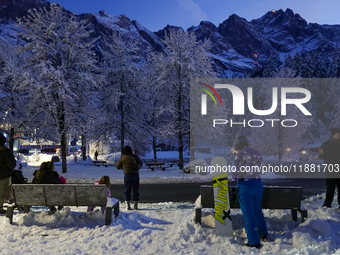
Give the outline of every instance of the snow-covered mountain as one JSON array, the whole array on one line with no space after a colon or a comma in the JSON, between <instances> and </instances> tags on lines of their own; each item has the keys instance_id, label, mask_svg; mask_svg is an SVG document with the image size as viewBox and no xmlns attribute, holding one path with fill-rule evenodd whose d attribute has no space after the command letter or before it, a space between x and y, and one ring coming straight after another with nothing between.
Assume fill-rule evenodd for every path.
<instances>
[{"instance_id":1,"label":"snow-covered mountain","mask_svg":"<svg viewBox=\"0 0 340 255\"><path fill-rule=\"evenodd\" d=\"M197 26L193 26L187 30L195 33L199 40L210 39L212 46L209 53L214 61L216 69L222 77L246 73L252 74L268 66L270 61L274 62L277 66L281 65L289 53L292 57L298 52L303 56L308 52L318 51L323 59L330 59L335 48L340 41L340 25L321 25L314 23L308 23L299 14L295 14L291 9L270 11L258 19L249 21L234 14L217 26L208 21L203 21ZM162 51L163 47L162 40L169 29L182 29L169 25L160 31L154 32L150 31L137 21L131 20L126 15L111 15L103 10L96 14L85 14L77 15L77 19L81 20L85 19L91 23L91 27L94 31L93 36L101 36L97 48L97 54L101 56L101 48L105 48L105 39L115 31L119 31L126 36L131 37L139 42L140 54L145 54L146 50ZM42 0L2 0L0 6L0 40L9 41L13 44L20 43L16 35L18 29L15 25L16 19L25 16L29 8L49 7L49 2Z\"/></svg>"}]
</instances>

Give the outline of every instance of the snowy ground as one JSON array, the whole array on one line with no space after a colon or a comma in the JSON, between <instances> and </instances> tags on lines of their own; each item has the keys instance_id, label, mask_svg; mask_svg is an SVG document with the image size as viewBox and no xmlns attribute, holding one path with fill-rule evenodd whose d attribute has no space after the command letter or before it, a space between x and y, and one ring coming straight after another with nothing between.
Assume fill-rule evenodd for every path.
<instances>
[{"instance_id":1,"label":"snowy ground","mask_svg":"<svg viewBox=\"0 0 340 255\"><path fill-rule=\"evenodd\" d=\"M141 204L139 211L126 211L122 203L120 216L114 220L110 226L104 226L104 216L99 211L92 214L86 213L86 207L68 207L52 216L47 215L47 209L43 207L34 207L30 214L15 213L12 226L4 216L0 216L0 233L3 240L0 244L1 254L196 254L316 254L340 254L340 210L329 208L321 208L325 194L319 194L302 201L308 212L308 220L302 223L292 221L290 210L263 210L264 212L269 232L269 240L260 250L241 246L246 240L244 229L244 220L239 210L232 210L234 234L232 238L215 236L214 229L214 222L211 209L203 209L204 215L202 225L196 225L193 220L195 204L186 203L175 203ZM105 173L109 175L111 179L123 177L122 173L112 167L96 167L77 164L69 164L69 172L65 178L73 177L74 180L84 178L96 179ZM189 178L181 175L178 169L174 168L164 172L157 170L150 174L150 179L157 180L157 176L164 174L163 178L170 178L172 172L176 179ZM38 167L29 166L23 169L25 177ZM34 164L39 165L39 161Z\"/></svg>"}]
</instances>

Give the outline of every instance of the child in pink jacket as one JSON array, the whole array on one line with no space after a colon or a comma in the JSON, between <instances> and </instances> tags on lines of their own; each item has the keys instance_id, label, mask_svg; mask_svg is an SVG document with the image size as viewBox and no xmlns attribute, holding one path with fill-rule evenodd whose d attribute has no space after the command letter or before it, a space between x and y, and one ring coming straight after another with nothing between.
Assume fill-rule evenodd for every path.
<instances>
[{"instance_id":1,"label":"child in pink jacket","mask_svg":"<svg viewBox=\"0 0 340 255\"><path fill-rule=\"evenodd\" d=\"M111 198L111 194L110 185L111 187L110 178L107 176L102 176L101 179L95 182L96 186L98 184L105 184L107 188L107 197L110 198ZM88 206L88 207L87 211L89 212L94 210L95 206ZM103 206L102 205L101 210L103 214L105 210L107 209L105 208L107 207Z\"/></svg>"}]
</instances>

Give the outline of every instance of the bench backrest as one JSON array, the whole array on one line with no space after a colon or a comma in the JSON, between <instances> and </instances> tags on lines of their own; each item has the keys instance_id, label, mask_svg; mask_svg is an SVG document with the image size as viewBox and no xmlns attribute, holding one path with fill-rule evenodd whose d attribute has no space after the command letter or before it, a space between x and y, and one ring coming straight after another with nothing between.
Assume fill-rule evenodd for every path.
<instances>
[{"instance_id":1,"label":"bench backrest","mask_svg":"<svg viewBox=\"0 0 340 255\"><path fill-rule=\"evenodd\" d=\"M262 208L265 209L288 209L295 208L300 209L302 193L302 187L289 187L267 186L263 187ZM201 203L204 208L214 208L213 185L201 185ZM236 193L236 187L229 187L229 200L231 208L240 208L238 197Z\"/></svg>"},{"instance_id":2,"label":"bench backrest","mask_svg":"<svg viewBox=\"0 0 340 255\"><path fill-rule=\"evenodd\" d=\"M107 202L107 193L105 184L100 185L88 184L19 184L12 184L14 197L16 204L20 205L35 206L56 206L60 205L67 206L105 206Z\"/></svg>"}]
</instances>

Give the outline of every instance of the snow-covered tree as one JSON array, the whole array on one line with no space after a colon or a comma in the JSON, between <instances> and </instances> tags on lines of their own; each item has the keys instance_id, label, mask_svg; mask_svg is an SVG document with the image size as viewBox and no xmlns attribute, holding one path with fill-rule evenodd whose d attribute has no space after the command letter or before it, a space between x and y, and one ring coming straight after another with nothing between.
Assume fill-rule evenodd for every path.
<instances>
[{"instance_id":1,"label":"snow-covered tree","mask_svg":"<svg viewBox=\"0 0 340 255\"><path fill-rule=\"evenodd\" d=\"M25 58L24 54L20 52L19 47L12 46L7 42L0 41L0 107L0 126L4 127L9 134L9 146L11 150L13 150L14 136L15 132L23 131L26 121L24 109L28 98L28 94L24 89L30 82L30 77L28 73L25 69Z\"/></svg>"},{"instance_id":2,"label":"snow-covered tree","mask_svg":"<svg viewBox=\"0 0 340 255\"><path fill-rule=\"evenodd\" d=\"M101 123L98 132L102 137L108 134L115 134L121 140L121 151L126 140L134 139L134 145L138 144L137 139L145 136L143 133L144 129L139 127L144 123L141 112L145 96L144 91L141 87L141 67L142 63L137 44L138 42L119 32L113 34L107 42L108 48L103 52L104 58L102 64L102 70L107 84L102 88L101 93L102 102L101 109L105 114L105 118ZM142 149L134 148L135 150L142 151Z\"/></svg>"},{"instance_id":3,"label":"snow-covered tree","mask_svg":"<svg viewBox=\"0 0 340 255\"><path fill-rule=\"evenodd\" d=\"M289 53L288 55L285 59L283 67L284 66L285 68L289 68L291 69L293 65L293 59Z\"/></svg>"},{"instance_id":4,"label":"snow-covered tree","mask_svg":"<svg viewBox=\"0 0 340 255\"><path fill-rule=\"evenodd\" d=\"M164 101L168 98L160 96L162 93L163 84L158 83L158 70L154 68L154 66L151 62L143 66L143 74L140 78L143 90L144 97L144 101L140 111L142 118L141 123L143 123L143 130L145 131L148 138L147 146L151 147L154 155L154 159L157 159L157 146L164 141L169 145L169 141L167 133L162 132L167 129L165 127L169 121L172 121L172 116L164 106ZM171 144L171 138L170 141Z\"/></svg>"},{"instance_id":5,"label":"snow-covered tree","mask_svg":"<svg viewBox=\"0 0 340 255\"><path fill-rule=\"evenodd\" d=\"M62 173L67 172L66 156L68 151L67 146L67 133L71 130L76 128L80 129L87 124L85 120L87 115L90 102L92 88L95 84L94 73L96 69L96 60L94 56L93 48L97 39L91 39L88 25L85 20L80 22L75 21L74 16L63 12L62 7L55 4L51 4L48 9L44 8L29 10L28 16L18 20L21 27L25 32L19 34L25 39L27 43L23 48L24 52L28 52L28 65L30 68L30 74L34 80L27 88L31 96L27 108L32 120L39 129L40 133L44 131L44 136L52 136L54 133L60 141L62 152Z\"/></svg>"},{"instance_id":6,"label":"snow-covered tree","mask_svg":"<svg viewBox=\"0 0 340 255\"><path fill-rule=\"evenodd\" d=\"M333 77L340 78L340 50L338 46L339 45L336 45L332 58L331 72L330 77Z\"/></svg>"},{"instance_id":7,"label":"snow-covered tree","mask_svg":"<svg viewBox=\"0 0 340 255\"><path fill-rule=\"evenodd\" d=\"M300 55L298 51L294 56L293 58L292 67L291 69L296 72L294 77L300 77L302 76L303 64L301 55Z\"/></svg>"},{"instance_id":8,"label":"snow-covered tree","mask_svg":"<svg viewBox=\"0 0 340 255\"><path fill-rule=\"evenodd\" d=\"M323 59L318 51L316 51L312 54L313 66L313 78L325 78L326 76L326 64L324 58Z\"/></svg>"},{"instance_id":9,"label":"snow-covered tree","mask_svg":"<svg viewBox=\"0 0 340 255\"><path fill-rule=\"evenodd\" d=\"M278 71L277 66L272 58L269 59L269 63L268 67L265 68L263 72L263 76L267 78L274 77L275 75Z\"/></svg>"},{"instance_id":10,"label":"snow-covered tree","mask_svg":"<svg viewBox=\"0 0 340 255\"><path fill-rule=\"evenodd\" d=\"M282 116L281 100L278 101L276 111L270 115L262 116L249 116L249 119L262 119L263 123L265 123L261 128L252 127L251 130L252 144L259 147L257 149L263 153L267 151L275 152L278 156L278 159L281 160L284 154L285 149L290 148L298 148L302 146L304 139L304 137L311 123L311 118L305 115L296 107L288 105L286 111L286 115ZM274 79L264 79L265 84L263 84L267 89L263 90L265 97L266 109L270 109L273 104L272 88L276 86L278 93L278 99L282 88L283 87L301 87L301 79L281 79L288 77L293 77L295 72L290 69L283 68L276 74ZM282 124L282 120L285 126L292 126L296 123L292 121L284 121L287 119L295 119L298 123L296 127L284 127ZM293 94L288 97L291 98L298 98L299 94Z\"/></svg>"},{"instance_id":11,"label":"snow-covered tree","mask_svg":"<svg viewBox=\"0 0 340 255\"><path fill-rule=\"evenodd\" d=\"M304 64L302 73L302 77L305 78L312 78L314 74L314 65L313 60L310 54L308 52L304 60Z\"/></svg>"},{"instance_id":12,"label":"snow-covered tree","mask_svg":"<svg viewBox=\"0 0 340 255\"><path fill-rule=\"evenodd\" d=\"M209 46L208 41L200 42L196 41L196 37L193 33L189 33L180 29L177 31L171 31L165 37L163 41L165 48L165 52L152 54L151 62L159 72L159 83L163 86L162 91L157 95L164 99L163 104L173 116L173 121L168 123L163 131L176 138L178 145L180 168L183 169L183 141L188 138L190 130L190 114L189 99L190 79L195 77L204 78L213 76L212 65L211 61L206 52Z\"/></svg>"}]
</instances>

